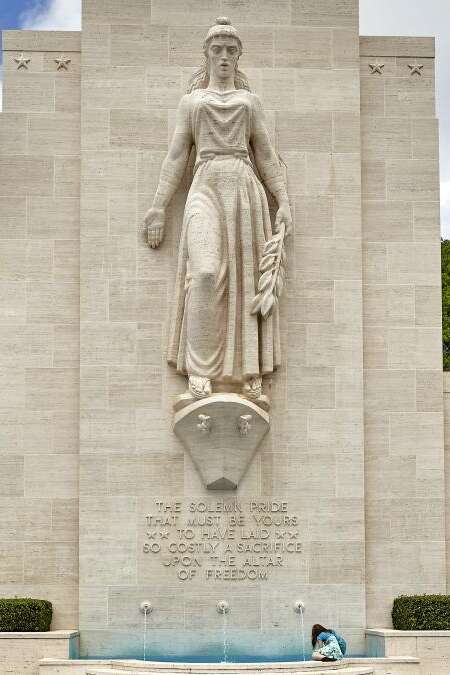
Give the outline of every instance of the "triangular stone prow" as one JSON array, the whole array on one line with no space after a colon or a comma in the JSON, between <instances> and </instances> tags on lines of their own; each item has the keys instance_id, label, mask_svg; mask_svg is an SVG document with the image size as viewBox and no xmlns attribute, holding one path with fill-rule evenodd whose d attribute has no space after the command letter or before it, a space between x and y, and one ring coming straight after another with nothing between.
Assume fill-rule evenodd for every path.
<instances>
[{"instance_id":1,"label":"triangular stone prow","mask_svg":"<svg viewBox=\"0 0 450 675\"><path fill-rule=\"evenodd\" d=\"M217 393L200 400L194 400L176 412L174 420L174 431L189 453L206 487L211 490L235 490L245 473L257 449L270 427L270 418L268 413L252 401L233 393Z\"/></svg>"},{"instance_id":2,"label":"triangular stone prow","mask_svg":"<svg viewBox=\"0 0 450 675\"><path fill-rule=\"evenodd\" d=\"M237 484L230 480L224 477L223 477L207 485L207 488L211 490L233 490L237 488Z\"/></svg>"}]
</instances>

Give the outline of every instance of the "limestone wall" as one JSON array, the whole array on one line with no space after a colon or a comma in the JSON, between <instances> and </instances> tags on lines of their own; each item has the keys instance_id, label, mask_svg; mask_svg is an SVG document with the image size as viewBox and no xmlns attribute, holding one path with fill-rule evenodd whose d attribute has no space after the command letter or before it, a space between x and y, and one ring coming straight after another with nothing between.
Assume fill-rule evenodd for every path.
<instances>
[{"instance_id":1,"label":"limestone wall","mask_svg":"<svg viewBox=\"0 0 450 675\"><path fill-rule=\"evenodd\" d=\"M434 43L432 38L391 38L361 37L361 75L362 179L364 259L363 267L364 295L365 466L367 626L389 626L392 600L397 594L445 592L445 530L441 323L438 132L434 101ZM379 63L381 72L371 72ZM413 66L418 64L418 72L413 72Z\"/></svg>"},{"instance_id":2,"label":"limestone wall","mask_svg":"<svg viewBox=\"0 0 450 675\"><path fill-rule=\"evenodd\" d=\"M242 0L193 0L185 6L177 0L84 0L82 50L78 33L5 32L4 112L0 116L0 502L0 595L39 595L55 602L55 627L72 628L78 621L78 536L80 541L80 619L83 655L142 657L144 623L137 606L145 598L155 605L148 623L152 657L220 657L223 646L222 622L215 603L229 601L228 636L234 657L298 657L300 646L294 600L306 602L306 631L314 621L337 628L349 639L350 653L363 654L365 625L388 625L392 598L402 592L442 592L446 587L437 132L434 108L433 42L424 38L358 38L357 0ZM201 61L201 45L208 26L221 14L229 15L241 33L245 52L240 63L263 102L272 138L287 167L296 230L289 251L289 282L282 304L283 365L264 386L272 401L272 428L236 493L206 492L195 468L171 429L173 399L186 385L165 363L168 316L188 174L172 202L166 239L160 250L151 252L140 233L143 216L153 198L159 171L173 128L175 110L189 77ZM266 578L235 581L225 576L234 567L223 554L216 562L203 551L196 556L194 579L184 581L174 556L149 554L143 545L156 539L178 542L176 526L149 525L148 515L185 518L191 504L241 506L247 523L254 522L249 503L284 503L296 529L269 525L271 543L294 537L302 553L282 555L280 564L246 563L245 568L268 573ZM58 69L54 58L68 57L68 70ZM213 580L205 575L211 565L223 575ZM246 539L237 528L232 546ZM79 173L81 80L81 179ZM365 412L365 456L363 446L363 408ZM18 67L22 51L28 67Z\"/></svg>"},{"instance_id":3,"label":"limestone wall","mask_svg":"<svg viewBox=\"0 0 450 675\"><path fill-rule=\"evenodd\" d=\"M83 1L82 70L81 286L80 621L83 654L142 655L142 617L137 610L139 602L147 597L156 608L149 621L153 654L222 654L222 628L215 602L226 598L233 609L228 618L230 642L240 655L291 656L298 653L298 617L293 610L294 599L302 598L308 607L307 627L316 620L342 628L355 653L362 653L365 624L361 263L358 14L356 0L279 0L219 0L182 3L176 0ZM290 248L288 293L283 302L283 366L266 388L272 400L273 427L236 494L206 492L193 465L171 430L172 400L186 385L165 363L167 321L185 191L181 189L173 202L167 237L160 251L150 251L138 233L143 216L151 203L159 171L173 127L174 112L191 73L201 64L201 46L208 28L219 15L228 15L241 32L245 52L240 63L265 106L271 133L288 168L296 234ZM284 557L283 565L263 581L205 581L206 555L194 581L179 581L177 568L163 566L161 556L143 553L146 534L145 514L155 513L155 500L179 501L184 509L194 500L247 502L258 497L288 500L289 512L298 516L302 555Z\"/></svg>"},{"instance_id":4,"label":"limestone wall","mask_svg":"<svg viewBox=\"0 0 450 675\"><path fill-rule=\"evenodd\" d=\"M78 465L79 307L79 118L80 37L78 33L5 31L3 35L4 58L3 111L0 115L0 525L0 595L5 596L30 596L47 598L54 603L54 628L74 628L78 623ZM55 60L63 54L70 59L68 70L58 69ZM19 67L16 59L23 52L28 67Z\"/></svg>"},{"instance_id":5,"label":"limestone wall","mask_svg":"<svg viewBox=\"0 0 450 675\"><path fill-rule=\"evenodd\" d=\"M445 467L445 500L446 514L450 513L449 509L450 505L450 372L444 372L443 384L444 426ZM447 573L446 577L447 583L447 592L449 592L450 586L450 519L447 514L446 519L446 541L447 563Z\"/></svg>"}]
</instances>

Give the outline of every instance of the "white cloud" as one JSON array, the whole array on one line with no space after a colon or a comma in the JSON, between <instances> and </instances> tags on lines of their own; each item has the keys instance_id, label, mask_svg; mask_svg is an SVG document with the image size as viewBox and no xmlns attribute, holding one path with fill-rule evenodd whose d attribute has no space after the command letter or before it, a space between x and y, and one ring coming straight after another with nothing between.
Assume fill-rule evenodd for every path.
<instances>
[{"instance_id":1,"label":"white cloud","mask_svg":"<svg viewBox=\"0 0 450 675\"><path fill-rule=\"evenodd\" d=\"M34 4L24 11L20 16L21 26L22 29L36 30L81 30L81 0L34 0Z\"/></svg>"}]
</instances>

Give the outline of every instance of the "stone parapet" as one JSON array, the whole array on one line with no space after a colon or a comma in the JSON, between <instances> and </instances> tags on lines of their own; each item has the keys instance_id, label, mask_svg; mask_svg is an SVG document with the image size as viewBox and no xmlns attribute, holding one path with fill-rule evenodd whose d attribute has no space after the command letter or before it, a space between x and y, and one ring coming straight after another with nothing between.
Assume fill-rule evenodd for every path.
<instances>
[{"instance_id":1,"label":"stone parapet","mask_svg":"<svg viewBox=\"0 0 450 675\"><path fill-rule=\"evenodd\" d=\"M0 640L41 640L43 639L50 640L73 639L79 637L79 632L76 630L54 630L56 631L34 632L0 632Z\"/></svg>"},{"instance_id":2,"label":"stone parapet","mask_svg":"<svg viewBox=\"0 0 450 675\"><path fill-rule=\"evenodd\" d=\"M3 46L3 51L15 51L19 50L34 51L59 51L63 50L73 52L81 52L81 32L77 31L48 31L16 30L6 30L2 32Z\"/></svg>"},{"instance_id":3,"label":"stone parapet","mask_svg":"<svg viewBox=\"0 0 450 675\"><path fill-rule=\"evenodd\" d=\"M435 37L415 37L393 36L360 36L360 56L371 56L377 54L382 54L385 56L396 56L435 57Z\"/></svg>"},{"instance_id":4,"label":"stone parapet","mask_svg":"<svg viewBox=\"0 0 450 675\"><path fill-rule=\"evenodd\" d=\"M420 675L439 675L450 672L450 631L402 631L390 629L367 629L366 634L366 649L368 657L395 657L400 655L414 657L420 659Z\"/></svg>"},{"instance_id":5,"label":"stone parapet","mask_svg":"<svg viewBox=\"0 0 450 675\"><path fill-rule=\"evenodd\" d=\"M40 659L51 656L55 658L69 659L77 656L79 633L73 630L61 630L45 632L0 632L0 675L4 675L14 673L18 675L38 675Z\"/></svg>"}]
</instances>

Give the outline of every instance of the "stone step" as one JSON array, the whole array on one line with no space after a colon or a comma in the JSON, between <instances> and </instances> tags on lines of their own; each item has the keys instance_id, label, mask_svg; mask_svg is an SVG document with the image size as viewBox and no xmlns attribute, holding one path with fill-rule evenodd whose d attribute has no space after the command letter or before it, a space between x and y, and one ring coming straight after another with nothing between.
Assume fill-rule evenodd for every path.
<instances>
[{"instance_id":1,"label":"stone step","mask_svg":"<svg viewBox=\"0 0 450 675\"><path fill-rule=\"evenodd\" d=\"M318 671L325 671L348 670L350 665L347 659L338 662L326 663L311 660L307 661L254 662L200 663L167 662L149 661L145 662L128 660L122 661L111 659L105 667L123 672L139 669L144 673L164 675L167 670L183 675L187 673L202 675L210 674L231 675L235 673L244 673L250 675L264 673L275 674L287 673L291 674L304 672L316 675ZM357 664L358 668L370 668L371 664Z\"/></svg>"},{"instance_id":2,"label":"stone step","mask_svg":"<svg viewBox=\"0 0 450 675\"><path fill-rule=\"evenodd\" d=\"M306 662L303 666L289 672L294 674L309 673L316 675L330 675L334 672L339 671L346 675L374 675L374 669L371 667L354 666L346 664L337 664L336 663L307 665ZM161 672L155 669L147 668L141 664L130 669L128 664L127 669L107 668L94 668L86 670L86 675L157 675ZM266 675L274 675L277 671L266 664L265 668L255 669L255 672L261 673L263 670ZM236 666L235 669L227 672L244 673L248 674L249 670L237 668ZM218 674L224 672L219 666L215 671L212 667L209 672ZM197 671L196 664L192 664L194 667L188 671L191 674ZM235 666L238 664L227 664Z\"/></svg>"},{"instance_id":3,"label":"stone step","mask_svg":"<svg viewBox=\"0 0 450 675\"><path fill-rule=\"evenodd\" d=\"M43 658L40 662L39 675L87 675L87 673L98 675L245 675L330 675L337 672L346 675L421 675L420 660L415 657L349 657L338 663L323 664L311 661L303 662L249 663L193 663L145 662L138 660L99 659L95 660L75 660Z\"/></svg>"}]
</instances>

